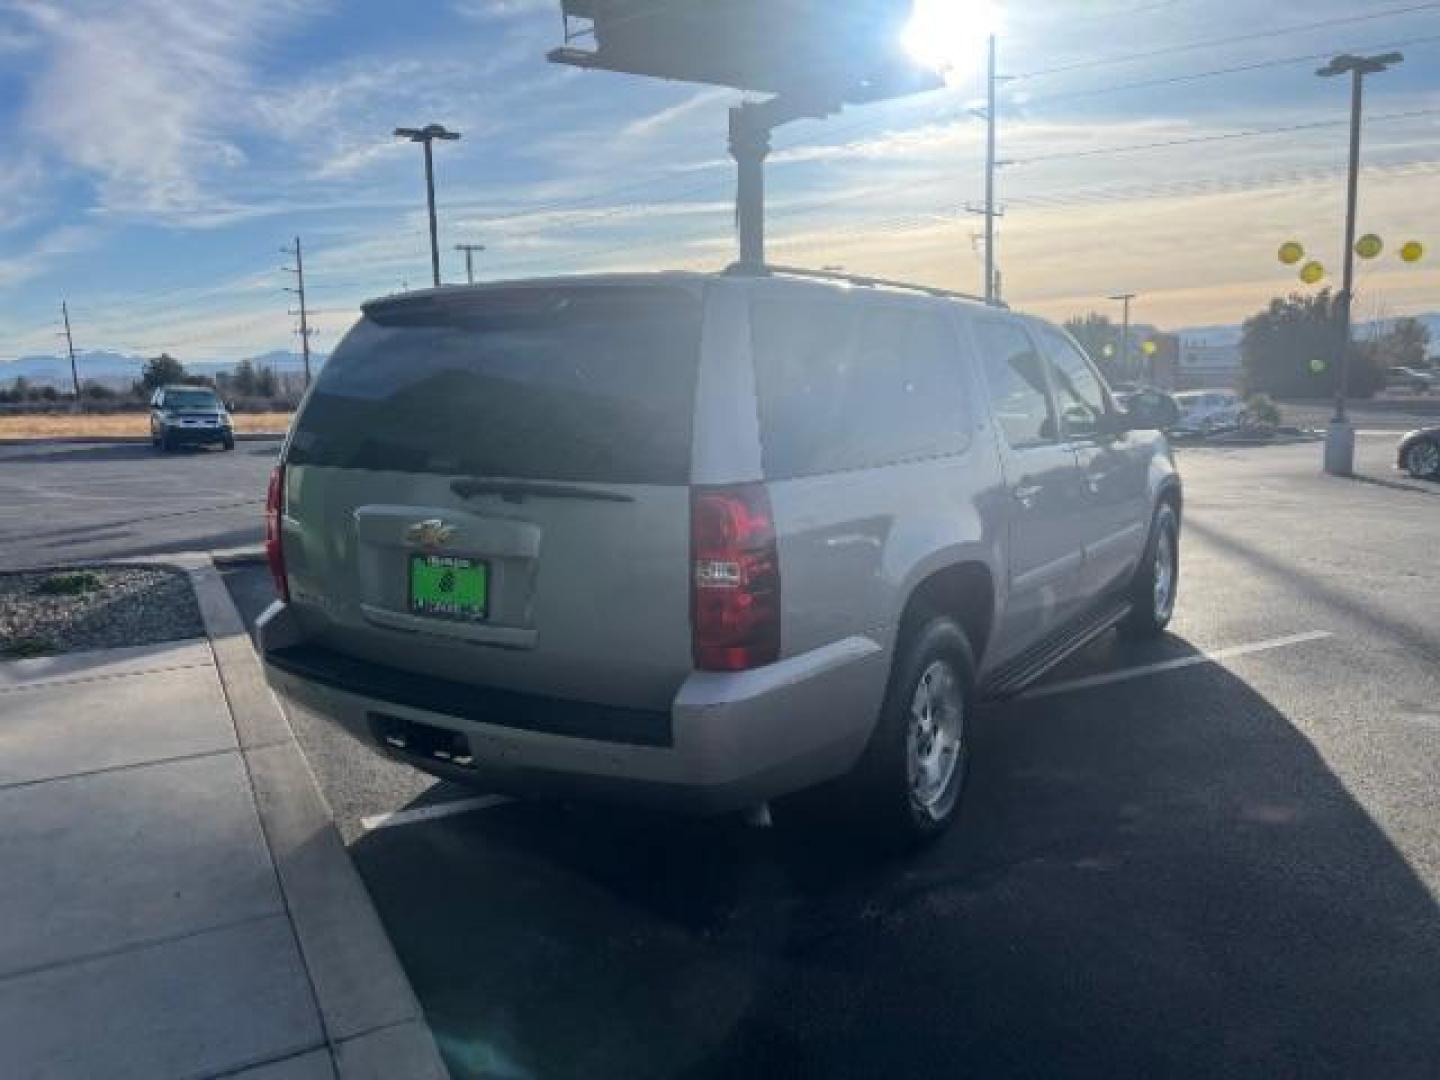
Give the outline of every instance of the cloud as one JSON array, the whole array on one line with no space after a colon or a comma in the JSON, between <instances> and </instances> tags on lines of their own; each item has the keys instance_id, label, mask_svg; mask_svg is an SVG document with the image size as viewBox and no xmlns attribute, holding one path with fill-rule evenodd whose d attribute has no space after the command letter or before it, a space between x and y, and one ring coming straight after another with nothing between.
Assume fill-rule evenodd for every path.
<instances>
[{"instance_id":1,"label":"cloud","mask_svg":"<svg viewBox=\"0 0 1440 1080\"><path fill-rule=\"evenodd\" d=\"M94 179L103 210L119 214L156 215L196 208L208 200L207 177L235 169L247 159L242 149L227 133L233 114L232 104L250 88L246 58L260 42L315 9L308 0L260 0L239 4L223 0L132 0L120 6L89 0L63 5L33 1L20 7L43 40L47 63L34 80L21 121L26 134L55 155Z\"/></svg>"},{"instance_id":2,"label":"cloud","mask_svg":"<svg viewBox=\"0 0 1440 1080\"><path fill-rule=\"evenodd\" d=\"M101 238L102 231L93 225L62 225L44 232L21 253L0 260L0 288L7 288L37 279L49 271L54 264L67 255L94 248Z\"/></svg>"},{"instance_id":3,"label":"cloud","mask_svg":"<svg viewBox=\"0 0 1440 1080\"><path fill-rule=\"evenodd\" d=\"M736 102L740 99L738 93L727 88L710 87L699 91L675 104L630 122L620 132L621 137L627 139L646 138L662 131L694 114L716 106L715 113L719 112L718 105L725 101Z\"/></svg>"}]
</instances>

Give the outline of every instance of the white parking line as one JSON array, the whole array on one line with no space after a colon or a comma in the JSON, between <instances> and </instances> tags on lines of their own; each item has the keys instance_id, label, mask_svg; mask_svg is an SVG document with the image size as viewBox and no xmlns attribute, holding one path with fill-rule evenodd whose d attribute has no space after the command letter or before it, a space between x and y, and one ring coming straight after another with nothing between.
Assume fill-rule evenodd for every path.
<instances>
[{"instance_id":1,"label":"white parking line","mask_svg":"<svg viewBox=\"0 0 1440 1080\"><path fill-rule=\"evenodd\" d=\"M432 805L368 816L361 819L361 826L368 831L384 828L408 825L506 804L513 801L505 796L493 795L476 796Z\"/></svg>"},{"instance_id":2,"label":"white parking line","mask_svg":"<svg viewBox=\"0 0 1440 1080\"><path fill-rule=\"evenodd\" d=\"M1214 663L1228 659L1328 638L1334 635L1329 631L1310 631L1196 654L1101 674L1073 679L1039 687L1021 695L1027 699L1041 697L1123 681L1148 675L1208 663Z\"/></svg>"}]
</instances>

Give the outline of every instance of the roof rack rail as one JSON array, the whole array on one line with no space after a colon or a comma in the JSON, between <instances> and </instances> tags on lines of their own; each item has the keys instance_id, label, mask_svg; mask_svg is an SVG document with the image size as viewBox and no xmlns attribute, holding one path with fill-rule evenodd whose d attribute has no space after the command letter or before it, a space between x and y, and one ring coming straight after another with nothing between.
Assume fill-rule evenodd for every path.
<instances>
[{"instance_id":1,"label":"roof rack rail","mask_svg":"<svg viewBox=\"0 0 1440 1080\"><path fill-rule=\"evenodd\" d=\"M837 271L817 270L776 265L766 265L765 272L827 280L833 280L866 287L885 287L911 290L937 297L960 299L986 303L985 297L958 291L897 280ZM994 306L1009 307L1002 302L997 302Z\"/></svg>"}]
</instances>

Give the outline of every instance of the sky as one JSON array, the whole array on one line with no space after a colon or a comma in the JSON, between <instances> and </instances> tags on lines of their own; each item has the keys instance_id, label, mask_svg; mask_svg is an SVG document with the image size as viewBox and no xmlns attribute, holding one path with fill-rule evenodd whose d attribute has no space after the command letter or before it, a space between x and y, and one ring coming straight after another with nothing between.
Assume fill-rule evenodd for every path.
<instances>
[{"instance_id":1,"label":"sky","mask_svg":"<svg viewBox=\"0 0 1440 1080\"><path fill-rule=\"evenodd\" d=\"M392 137L392 128L441 122L464 136L435 150L445 280L464 280L458 242L485 244L476 272L487 279L602 270L719 269L733 259L733 166L725 152L726 111L739 92L559 66L544 58L563 39L559 0L0 0L0 360L56 350L61 298L69 303L78 348L223 360L296 346L283 247L302 238L316 349L332 348L368 297L429 283L421 151ZM1119 308L1107 295L1136 292L1135 319L1168 328L1234 323L1300 284L1274 253L1290 238L1339 276L1349 86L1313 75L1325 54L1402 49L1406 63L1368 81L1360 226L1385 238L1387 253L1360 268L1357 305L1391 315L1440 310L1440 3L1336 0L1044 0L983 8L965 0L934 0L962 12L947 88L781 128L768 164L770 259L981 291L980 218L965 211L983 198L983 31L997 30L1001 84L998 261L1011 305L1054 318ZM1420 265L1404 265L1393 254L1409 238L1428 245Z\"/></svg>"}]
</instances>

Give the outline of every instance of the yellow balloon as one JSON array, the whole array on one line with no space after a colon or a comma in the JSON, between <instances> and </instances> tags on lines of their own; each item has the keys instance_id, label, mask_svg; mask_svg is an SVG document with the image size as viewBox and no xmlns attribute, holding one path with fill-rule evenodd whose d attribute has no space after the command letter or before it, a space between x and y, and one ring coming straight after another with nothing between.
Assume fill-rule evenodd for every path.
<instances>
[{"instance_id":1,"label":"yellow balloon","mask_svg":"<svg viewBox=\"0 0 1440 1080\"><path fill-rule=\"evenodd\" d=\"M1287 241L1280 246L1277 253L1279 261L1285 265L1293 265L1299 262L1304 256L1304 247L1297 241Z\"/></svg>"},{"instance_id":2,"label":"yellow balloon","mask_svg":"<svg viewBox=\"0 0 1440 1080\"><path fill-rule=\"evenodd\" d=\"M1158 350L1157 344L1152 340L1145 340L1142 344L1141 348L1143 353L1148 356L1153 356Z\"/></svg>"},{"instance_id":3,"label":"yellow balloon","mask_svg":"<svg viewBox=\"0 0 1440 1080\"><path fill-rule=\"evenodd\" d=\"M1366 234L1357 240L1355 244L1356 254L1365 259L1371 259L1376 257L1383 251L1383 240L1376 234Z\"/></svg>"},{"instance_id":4,"label":"yellow balloon","mask_svg":"<svg viewBox=\"0 0 1440 1080\"><path fill-rule=\"evenodd\" d=\"M1302 282L1313 285L1323 280L1325 273L1323 265L1317 261L1312 260L1303 266L1299 275Z\"/></svg>"},{"instance_id":5,"label":"yellow balloon","mask_svg":"<svg viewBox=\"0 0 1440 1080\"><path fill-rule=\"evenodd\" d=\"M1424 254L1424 247L1422 243L1413 240L1404 244L1400 250L1400 256L1402 260L1408 263L1414 263L1420 261Z\"/></svg>"}]
</instances>

